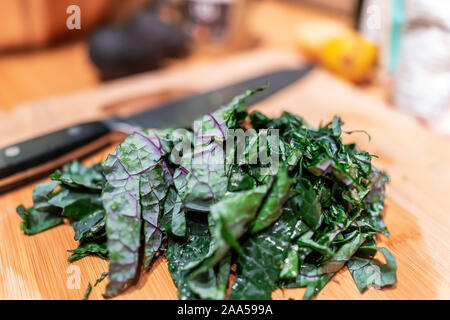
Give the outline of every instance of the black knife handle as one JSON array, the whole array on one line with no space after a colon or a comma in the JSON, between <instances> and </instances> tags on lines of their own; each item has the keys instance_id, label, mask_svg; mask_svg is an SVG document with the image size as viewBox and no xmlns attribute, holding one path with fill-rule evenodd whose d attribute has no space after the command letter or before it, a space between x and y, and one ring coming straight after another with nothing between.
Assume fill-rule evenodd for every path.
<instances>
[{"instance_id":1,"label":"black knife handle","mask_svg":"<svg viewBox=\"0 0 450 320\"><path fill-rule=\"evenodd\" d=\"M76 125L16 144L0 149L0 179L13 175L17 173L40 165L44 163L55 159L70 151L83 146L110 132L110 129L103 123L99 121L95 121Z\"/></svg>"}]
</instances>

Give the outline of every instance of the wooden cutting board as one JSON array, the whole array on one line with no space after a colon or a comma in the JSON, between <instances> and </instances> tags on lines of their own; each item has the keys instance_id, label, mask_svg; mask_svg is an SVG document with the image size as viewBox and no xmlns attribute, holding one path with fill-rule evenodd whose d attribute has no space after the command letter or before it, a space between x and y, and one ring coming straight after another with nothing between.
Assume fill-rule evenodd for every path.
<instances>
[{"instance_id":1,"label":"wooden cutting board","mask_svg":"<svg viewBox=\"0 0 450 320\"><path fill-rule=\"evenodd\" d=\"M316 69L304 79L259 104L255 108L273 116L285 110L299 114L312 124L318 125L320 121L329 121L333 115L340 115L345 122L344 131L363 129L371 134L371 142L365 134L345 135L345 142L357 142L362 148L380 157L374 160L375 164L389 174L391 181L388 185L386 207L384 212L386 223L391 233L390 238L378 237L378 244L388 248L396 256L398 267L398 282L393 287L382 290L371 289L360 295L346 268L338 273L319 295L317 299L450 299L450 141L426 130L413 119L366 95L322 70ZM33 103L16 108L13 113L0 114L0 145L5 145L81 121L98 118L114 111L129 112L138 108L142 101L158 101L166 98L209 89L282 67L301 64L298 58L290 54L265 50L252 52L211 63L204 63L140 76L111 83L93 90ZM19 227L20 219L15 212L17 204L31 205L31 192L34 183L0 196L0 299L81 299L89 281L93 283L108 267L107 261L92 256L69 264L66 250L77 247L71 226L66 224L34 236L24 236ZM167 262L160 257L149 270L143 273L139 283L115 299L176 299L176 289L167 270ZM301 298L304 288L273 292L274 299ZM92 290L91 299L101 299L107 280ZM87 162L102 161L111 147L87 159ZM131 104L121 102L132 99Z\"/></svg>"}]
</instances>

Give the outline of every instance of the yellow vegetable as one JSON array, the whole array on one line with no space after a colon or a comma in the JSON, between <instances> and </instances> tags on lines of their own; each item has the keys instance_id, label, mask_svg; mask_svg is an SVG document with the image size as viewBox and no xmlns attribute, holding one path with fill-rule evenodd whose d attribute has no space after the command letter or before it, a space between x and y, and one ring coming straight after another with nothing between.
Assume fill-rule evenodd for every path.
<instances>
[{"instance_id":1,"label":"yellow vegetable","mask_svg":"<svg viewBox=\"0 0 450 320\"><path fill-rule=\"evenodd\" d=\"M341 36L332 38L326 42L320 51L320 63L325 67L340 76L355 83L360 83L368 81L373 75L377 59L377 47L367 39L356 33L348 33Z\"/></svg>"},{"instance_id":2,"label":"yellow vegetable","mask_svg":"<svg viewBox=\"0 0 450 320\"><path fill-rule=\"evenodd\" d=\"M366 38L353 30L338 24L323 22L300 24L296 33L296 40L299 47L309 60L318 62L323 66L338 75L346 79L355 83L361 83L370 79L373 75L377 59L377 49L376 45Z\"/></svg>"},{"instance_id":3,"label":"yellow vegetable","mask_svg":"<svg viewBox=\"0 0 450 320\"><path fill-rule=\"evenodd\" d=\"M349 29L339 24L330 23L330 22L317 21L315 22L302 23L297 26L295 35L297 44L299 48L309 59L314 61L318 61L320 57L320 53L326 41L334 37L342 35L344 33L348 32Z\"/></svg>"}]
</instances>

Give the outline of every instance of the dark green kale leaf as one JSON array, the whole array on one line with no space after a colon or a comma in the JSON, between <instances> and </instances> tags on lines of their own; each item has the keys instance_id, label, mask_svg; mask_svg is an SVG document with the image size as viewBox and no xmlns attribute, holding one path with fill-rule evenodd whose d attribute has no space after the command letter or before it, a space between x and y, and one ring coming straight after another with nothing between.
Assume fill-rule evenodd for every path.
<instances>
[{"instance_id":1,"label":"dark green kale leaf","mask_svg":"<svg viewBox=\"0 0 450 320\"><path fill-rule=\"evenodd\" d=\"M301 218L313 229L317 229L320 225L322 216L321 211L321 205L318 197L310 182L305 179L299 179L294 186L295 195L290 199L288 204L297 215Z\"/></svg>"},{"instance_id":2,"label":"dark green kale leaf","mask_svg":"<svg viewBox=\"0 0 450 320\"><path fill-rule=\"evenodd\" d=\"M370 182L367 195L363 198L364 207L368 214L362 216L355 222L360 228L364 227L373 232L377 232L381 233L387 237L389 236L389 232L382 217L382 211L384 207L385 195L385 185L389 180L386 174L377 170L376 168L372 167L368 178Z\"/></svg>"},{"instance_id":3,"label":"dark green kale leaf","mask_svg":"<svg viewBox=\"0 0 450 320\"><path fill-rule=\"evenodd\" d=\"M264 229L272 224L279 219L282 213L282 209L284 204L290 195L289 191L293 180L289 177L287 168L288 167L284 166L279 169L278 173L275 177L275 180L272 184L272 186L260 210L256 219L252 224L251 233L255 233Z\"/></svg>"},{"instance_id":4,"label":"dark green kale leaf","mask_svg":"<svg viewBox=\"0 0 450 320\"><path fill-rule=\"evenodd\" d=\"M265 129L269 127L269 123L271 122L271 119L262 113L258 111L253 111L249 116L250 122L252 126L252 128L257 129Z\"/></svg>"},{"instance_id":5,"label":"dark green kale leaf","mask_svg":"<svg viewBox=\"0 0 450 320\"><path fill-rule=\"evenodd\" d=\"M211 211L209 216L210 222L210 231L213 239L211 245L208 257L204 262L204 266L208 267L213 267L217 262L223 258L230 248L241 249L237 240L248 231L249 225L256 217L270 186L268 185L263 185L247 191L229 194L220 201L211 207Z\"/></svg>"},{"instance_id":6,"label":"dark green kale leaf","mask_svg":"<svg viewBox=\"0 0 450 320\"><path fill-rule=\"evenodd\" d=\"M21 206L16 209L24 220L22 227L26 234L35 234L62 223L64 217L75 220L72 225L75 232L75 240L91 240L101 238L105 236L105 230L104 226L105 214L101 201L101 192L91 186L75 185L68 177L75 173L80 174L85 172L93 177L98 181L105 178L98 178L98 165L94 165L95 169L82 166L76 160L74 163L65 165L63 170L71 170L71 173L57 171L54 176L63 176L67 178L62 178L57 181L48 182L37 185L33 191L33 196L34 206L28 210ZM73 178L80 181L82 178ZM96 172L92 174L92 169Z\"/></svg>"},{"instance_id":7,"label":"dark green kale leaf","mask_svg":"<svg viewBox=\"0 0 450 320\"><path fill-rule=\"evenodd\" d=\"M207 255L201 260L192 261L187 267L190 269L196 269L188 276L188 284L191 289L205 299L223 299L225 295L226 284L214 278L215 272L214 268L219 264L218 276L224 274L223 264L229 264L225 258L229 253L230 247L240 251L240 247L238 239L247 232L250 224L256 217L270 186L268 185L263 185L247 191L244 191L227 195L222 200L211 206L211 211L209 215L209 228L212 238ZM216 284L211 290L205 290L206 286ZM227 278L223 275L222 279Z\"/></svg>"},{"instance_id":8,"label":"dark green kale leaf","mask_svg":"<svg viewBox=\"0 0 450 320\"><path fill-rule=\"evenodd\" d=\"M232 192L236 192L240 191L249 190L255 187L256 185L255 179L247 172L240 166L234 165L231 169L229 174L228 187L228 191Z\"/></svg>"},{"instance_id":9,"label":"dark green kale leaf","mask_svg":"<svg viewBox=\"0 0 450 320\"><path fill-rule=\"evenodd\" d=\"M288 252L287 256L283 262L282 264L282 268L280 274L280 279L290 279L295 278L298 276L299 266L298 248L294 246L292 246L292 247Z\"/></svg>"},{"instance_id":10,"label":"dark green kale leaf","mask_svg":"<svg viewBox=\"0 0 450 320\"><path fill-rule=\"evenodd\" d=\"M66 251L73 253L72 255L68 257L68 261L71 262L78 260L87 256L93 255L97 255L99 257L106 259L108 258L108 250L107 246L106 241L102 242L88 242L80 244L76 249Z\"/></svg>"},{"instance_id":11,"label":"dark green kale leaf","mask_svg":"<svg viewBox=\"0 0 450 320\"><path fill-rule=\"evenodd\" d=\"M89 282L87 288L83 297L83 300L88 300L90 294L92 290L92 286Z\"/></svg>"},{"instance_id":12,"label":"dark green kale leaf","mask_svg":"<svg viewBox=\"0 0 450 320\"><path fill-rule=\"evenodd\" d=\"M288 288L307 287L303 297L304 300L310 299L318 294L325 286L328 282L336 273L326 273L322 274L317 266L313 264L308 263L300 265L296 277L292 277L287 280L283 279L281 283L280 282L280 287L284 288Z\"/></svg>"},{"instance_id":13,"label":"dark green kale leaf","mask_svg":"<svg viewBox=\"0 0 450 320\"><path fill-rule=\"evenodd\" d=\"M74 240L76 241L89 239L92 240L104 237L106 234L105 225L106 219L105 212L102 208L95 211L84 217L80 220L72 223L72 226L75 232Z\"/></svg>"},{"instance_id":14,"label":"dark green kale leaf","mask_svg":"<svg viewBox=\"0 0 450 320\"><path fill-rule=\"evenodd\" d=\"M42 183L36 186L33 192L33 207L26 209L23 205L19 205L16 210L19 215L23 220L21 223L21 229L27 234L32 235L46 230L63 223L63 219L61 215L61 209L49 203L54 195L53 191L59 184L59 182L48 182L46 183Z\"/></svg>"},{"instance_id":15,"label":"dark green kale leaf","mask_svg":"<svg viewBox=\"0 0 450 320\"><path fill-rule=\"evenodd\" d=\"M98 210L102 210L101 196L100 193L77 189L74 189L65 187L61 187L61 189L50 199L49 199L48 203L54 206L62 209L61 214L65 217L70 218L76 220L80 220Z\"/></svg>"},{"instance_id":16,"label":"dark green kale leaf","mask_svg":"<svg viewBox=\"0 0 450 320\"><path fill-rule=\"evenodd\" d=\"M54 192L55 188L59 186L61 184L58 182L44 182L46 183L37 184L33 191L32 198L34 203L34 207L37 209L42 209L46 208L50 206L48 202L54 195L53 190Z\"/></svg>"},{"instance_id":17,"label":"dark green kale leaf","mask_svg":"<svg viewBox=\"0 0 450 320\"><path fill-rule=\"evenodd\" d=\"M228 252L218 263L216 267L211 267L205 270L201 268L188 277L188 284L191 290L202 299L221 300L225 299L225 292L227 288L231 264L231 252Z\"/></svg>"},{"instance_id":18,"label":"dark green kale leaf","mask_svg":"<svg viewBox=\"0 0 450 320\"><path fill-rule=\"evenodd\" d=\"M373 259L356 257L353 257L348 261L347 266L361 294L367 288L373 287L379 289L385 286L393 285L396 281L396 271L397 267L395 258L386 248L378 248L383 254L386 260L386 265Z\"/></svg>"},{"instance_id":19,"label":"dark green kale leaf","mask_svg":"<svg viewBox=\"0 0 450 320\"><path fill-rule=\"evenodd\" d=\"M297 220L295 214L290 210L285 209L280 219L267 229L250 237L242 244L241 253L237 260L239 275L233 285L230 295L230 299L235 300L251 300L270 299L272 291L276 288L283 262L287 256L287 252L290 246L291 239Z\"/></svg>"},{"instance_id":20,"label":"dark green kale leaf","mask_svg":"<svg viewBox=\"0 0 450 320\"><path fill-rule=\"evenodd\" d=\"M83 300L88 300L90 293L91 295L92 287L91 283L88 283L88 285L84 295ZM108 274L108 272L103 272L99 279L97 279L94 285L94 287L98 285L99 283L105 279Z\"/></svg>"},{"instance_id":21,"label":"dark green kale leaf","mask_svg":"<svg viewBox=\"0 0 450 320\"><path fill-rule=\"evenodd\" d=\"M186 232L187 236L182 238L178 237L169 236L166 254L169 264L169 271L171 274L173 280L178 289L178 297L183 300L190 299L196 299L196 296L189 286L188 281L188 276L192 269L189 265L201 262L208 253L211 239L209 232L206 216L200 216L194 213L186 214Z\"/></svg>"},{"instance_id":22,"label":"dark green kale leaf","mask_svg":"<svg viewBox=\"0 0 450 320\"><path fill-rule=\"evenodd\" d=\"M107 277L109 273L107 272L103 272L101 275L96 281L94 285L94 287L98 285L101 282Z\"/></svg>"},{"instance_id":23,"label":"dark green kale leaf","mask_svg":"<svg viewBox=\"0 0 450 320\"><path fill-rule=\"evenodd\" d=\"M19 205L16 210L19 215L23 220L21 223L21 228L26 234L30 235L39 233L46 230L63 223L63 218L57 212L47 211L40 211L33 208L26 209L23 205Z\"/></svg>"},{"instance_id":24,"label":"dark green kale leaf","mask_svg":"<svg viewBox=\"0 0 450 320\"><path fill-rule=\"evenodd\" d=\"M300 237L298 244L302 246L306 246L324 255L323 258L316 261L301 264L297 276L288 278L281 282L281 287L287 288L306 287L307 289L304 295L304 299L309 299L317 295L334 275L338 271L345 265L358 249L365 240L365 236L357 232L346 241L339 246L335 246L335 250L325 246L321 249L320 245L314 242L310 243L303 239L305 235L311 234L310 231L305 233L303 237ZM304 250L298 250L300 254L305 254ZM303 257L302 256L301 261L308 260ZM311 251L306 251L306 253L311 255Z\"/></svg>"},{"instance_id":25,"label":"dark green kale leaf","mask_svg":"<svg viewBox=\"0 0 450 320\"><path fill-rule=\"evenodd\" d=\"M370 258L374 257L378 250L378 248L374 239L373 238L369 238L362 244L356 253L356 256L363 258Z\"/></svg>"},{"instance_id":26,"label":"dark green kale leaf","mask_svg":"<svg viewBox=\"0 0 450 320\"><path fill-rule=\"evenodd\" d=\"M289 132L292 130L296 130L304 126L307 126L306 122L299 116L288 112L283 112L279 118L272 118L272 119L257 111L250 113L250 121L254 129L279 129L284 132Z\"/></svg>"},{"instance_id":27,"label":"dark green kale leaf","mask_svg":"<svg viewBox=\"0 0 450 320\"><path fill-rule=\"evenodd\" d=\"M303 299L306 300L310 299L315 296L322 290L335 274L336 273L330 273L318 275L307 275L302 273L302 275L309 278L306 285L306 290L304 294Z\"/></svg>"},{"instance_id":28,"label":"dark green kale leaf","mask_svg":"<svg viewBox=\"0 0 450 320\"><path fill-rule=\"evenodd\" d=\"M334 273L340 270L346 263L356 252L362 244L366 239L363 234L358 233L354 236L352 240L343 244L337 251L324 265L320 266L319 271L320 274L329 273Z\"/></svg>"},{"instance_id":29,"label":"dark green kale leaf","mask_svg":"<svg viewBox=\"0 0 450 320\"><path fill-rule=\"evenodd\" d=\"M105 179L102 173L102 166L99 164L95 164L91 167L88 167L81 164L76 160L72 162L63 166L62 173L59 169L50 176L51 180L58 181L64 184L74 188L85 188L94 190L101 191L105 183Z\"/></svg>"}]
</instances>

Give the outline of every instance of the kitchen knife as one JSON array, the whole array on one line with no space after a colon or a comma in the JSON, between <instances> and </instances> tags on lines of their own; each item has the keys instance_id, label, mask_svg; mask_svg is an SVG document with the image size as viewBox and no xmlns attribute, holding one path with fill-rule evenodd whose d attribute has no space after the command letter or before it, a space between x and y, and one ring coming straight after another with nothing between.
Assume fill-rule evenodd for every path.
<instances>
[{"instance_id":1,"label":"kitchen knife","mask_svg":"<svg viewBox=\"0 0 450 320\"><path fill-rule=\"evenodd\" d=\"M201 115L215 110L230 101L233 97L242 93L248 89L255 89L269 83L269 87L260 93L252 96L246 101L249 106L263 100L293 83L312 71L313 66L308 65L297 69L287 69L273 72L201 94L175 100L125 118L114 117L99 121L83 123L44 135L0 149L0 180L31 170L35 167L45 164L112 132L119 131L128 133L145 128L178 127L188 126ZM6 185L0 183L0 189Z\"/></svg>"}]
</instances>

